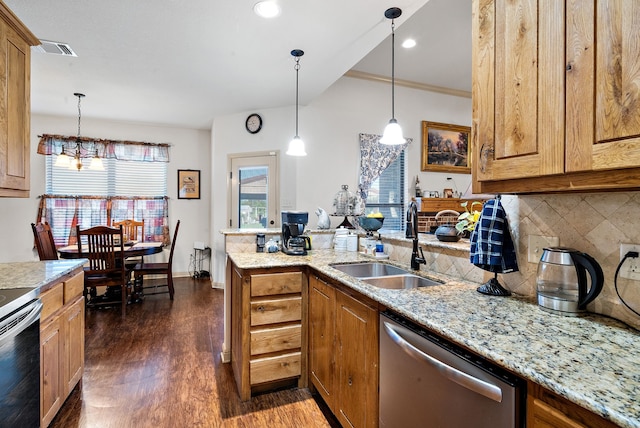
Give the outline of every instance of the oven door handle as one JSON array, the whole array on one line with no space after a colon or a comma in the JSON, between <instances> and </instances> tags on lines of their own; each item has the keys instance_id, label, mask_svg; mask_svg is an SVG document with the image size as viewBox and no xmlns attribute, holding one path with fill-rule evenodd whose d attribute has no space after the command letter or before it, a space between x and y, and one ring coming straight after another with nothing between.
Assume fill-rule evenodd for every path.
<instances>
[{"instance_id":1,"label":"oven door handle","mask_svg":"<svg viewBox=\"0 0 640 428\"><path fill-rule=\"evenodd\" d=\"M26 316L16 324L8 329L6 333L1 336L1 340L12 338L18 335L40 318L41 312L43 306L42 302L39 300L24 308L12 316L8 319L3 321L3 324L7 325L12 323L12 321L18 319L23 316Z\"/></svg>"},{"instance_id":2,"label":"oven door handle","mask_svg":"<svg viewBox=\"0 0 640 428\"><path fill-rule=\"evenodd\" d=\"M390 338L408 354L433 366L445 377L461 386L477 393L497 402L502 402L502 391L500 387L472 376L446 364L439 360L425 353L416 347L403 337L400 332L395 329L393 325L385 321L384 324L385 329Z\"/></svg>"}]
</instances>

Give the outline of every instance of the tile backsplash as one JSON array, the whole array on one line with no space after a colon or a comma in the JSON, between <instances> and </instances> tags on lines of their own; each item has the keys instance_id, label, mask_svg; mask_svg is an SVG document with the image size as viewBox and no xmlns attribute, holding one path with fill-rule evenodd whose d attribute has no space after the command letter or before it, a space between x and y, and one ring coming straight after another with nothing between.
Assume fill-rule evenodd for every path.
<instances>
[{"instance_id":1,"label":"tile backsplash","mask_svg":"<svg viewBox=\"0 0 640 428\"><path fill-rule=\"evenodd\" d=\"M588 305L588 310L621 320L636 328L640 328L640 317L625 307L616 293L614 283L614 275L620 260L620 244L627 243L640 244L640 192L613 192L603 193L502 196L502 203L507 213L513 238L516 244L520 271L499 276L501 283L514 292L532 297L536 296L536 285L537 263L528 263L528 240L530 235L537 235L558 237L560 246L574 248L590 255L597 260L603 269L605 281L603 290L593 303ZM636 311L640 312L640 281L618 278L618 290L624 301Z\"/></svg>"}]
</instances>

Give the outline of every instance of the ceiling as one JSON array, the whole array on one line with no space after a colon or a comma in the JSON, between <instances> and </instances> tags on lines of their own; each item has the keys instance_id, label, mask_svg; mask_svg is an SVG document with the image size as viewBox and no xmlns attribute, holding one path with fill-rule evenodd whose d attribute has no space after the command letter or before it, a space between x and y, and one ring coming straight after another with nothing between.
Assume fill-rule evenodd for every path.
<instances>
[{"instance_id":1,"label":"ceiling","mask_svg":"<svg viewBox=\"0 0 640 428\"><path fill-rule=\"evenodd\" d=\"M304 105L319 95L350 69L387 77L391 74L391 22L383 16L386 9L395 5L404 11L396 21L396 79L466 91L471 91L471 1L465 0L279 0L283 12L277 18L266 20L253 14L254 0L64 0L3 0L39 39L68 43L78 56L74 57L32 52L32 113L75 117L77 113L76 91L87 95L82 102L82 117L203 129L210 129L215 116L295 104L295 73L291 49L301 49L306 52L300 61L300 104ZM407 37L414 37L419 45L407 51L399 45Z\"/></svg>"}]
</instances>

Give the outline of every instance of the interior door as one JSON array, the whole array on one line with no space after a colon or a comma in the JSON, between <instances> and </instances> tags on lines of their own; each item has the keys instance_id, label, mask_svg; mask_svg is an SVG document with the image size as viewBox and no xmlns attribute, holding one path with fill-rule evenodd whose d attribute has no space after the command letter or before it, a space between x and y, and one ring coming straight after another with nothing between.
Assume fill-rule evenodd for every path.
<instances>
[{"instance_id":1,"label":"interior door","mask_svg":"<svg viewBox=\"0 0 640 428\"><path fill-rule=\"evenodd\" d=\"M276 228L280 226L280 222L278 218L279 205L278 156L277 152L230 155L229 180L230 185L229 192L230 201L229 205L229 219L228 224L230 228Z\"/></svg>"}]
</instances>

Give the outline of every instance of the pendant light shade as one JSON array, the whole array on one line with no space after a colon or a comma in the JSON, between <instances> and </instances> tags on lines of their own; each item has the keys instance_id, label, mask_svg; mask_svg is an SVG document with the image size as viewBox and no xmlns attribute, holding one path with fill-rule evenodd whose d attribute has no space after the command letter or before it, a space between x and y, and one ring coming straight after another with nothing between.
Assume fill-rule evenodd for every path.
<instances>
[{"instance_id":1,"label":"pendant light shade","mask_svg":"<svg viewBox=\"0 0 640 428\"><path fill-rule=\"evenodd\" d=\"M385 18L391 19L392 37L392 86L392 116L384 131L383 136L380 140L380 144L391 145L397 145L404 144L406 141L403 136L402 130L395 117L394 103L395 99L395 30L395 26L394 19L400 17L402 13L401 9L396 7L385 10Z\"/></svg>"},{"instance_id":2,"label":"pendant light shade","mask_svg":"<svg viewBox=\"0 0 640 428\"><path fill-rule=\"evenodd\" d=\"M300 66L299 61L300 61L300 57L304 55L304 51L299 49L295 49L291 51L291 55L295 58L296 63L294 67L296 74L296 101L295 124L295 135L289 144L286 154L292 156L307 156L303 140L299 137L298 132L298 74Z\"/></svg>"}]
</instances>

